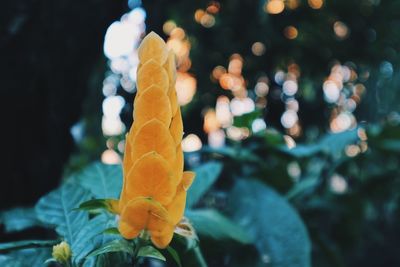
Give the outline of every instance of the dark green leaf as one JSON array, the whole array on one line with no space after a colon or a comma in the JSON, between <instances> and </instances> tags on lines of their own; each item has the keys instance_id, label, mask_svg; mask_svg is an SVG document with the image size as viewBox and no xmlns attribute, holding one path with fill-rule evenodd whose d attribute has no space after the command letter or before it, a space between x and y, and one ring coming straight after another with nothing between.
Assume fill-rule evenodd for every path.
<instances>
[{"instance_id":1,"label":"dark green leaf","mask_svg":"<svg viewBox=\"0 0 400 267\"><path fill-rule=\"evenodd\" d=\"M131 262L132 260L130 255L126 253L122 252L111 252L113 253L109 253L98 255L95 259L94 257L90 258L92 265L86 265L85 263L84 267L131 267L133 266Z\"/></svg>"},{"instance_id":2,"label":"dark green leaf","mask_svg":"<svg viewBox=\"0 0 400 267\"><path fill-rule=\"evenodd\" d=\"M113 199L94 199L81 203L79 206L76 210L83 210L93 212L97 212L100 210L106 210L112 213L114 213L111 203L112 201L116 201Z\"/></svg>"},{"instance_id":3,"label":"dark green leaf","mask_svg":"<svg viewBox=\"0 0 400 267\"><path fill-rule=\"evenodd\" d=\"M240 116L234 117L233 125L236 127L245 127L249 129L251 129L253 121L256 119L261 117L262 115L262 111L261 109L257 109L257 110L247 113L244 114Z\"/></svg>"},{"instance_id":4,"label":"dark green leaf","mask_svg":"<svg viewBox=\"0 0 400 267\"><path fill-rule=\"evenodd\" d=\"M217 179L222 170L222 164L219 162L213 161L202 165L194 170L196 176L194 181L188 192L187 197L187 207L189 208L196 204L207 191L213 184Z\"/></svg>"},{"instance_id":5,"label":"dark green leaf","mask_svg":"<svg viewBox=\"0 0 400 267\"><path fill-rule=\"evenodd\" d=\"M186 266L191 267L206 267L208 266L204 258L200 248L201 247L197 246L192 249L188 251L181 256L182 265L186 267Z\"/></svg>"},{"instance_id":6,"label":"dark green leaf","mask_svg":"<svg viewBox=\"0 0 400 267\"><path fill-rule=\"evenodd\" d=\"M119 235L120 233L118 228L117 227L113 227L111 228L105 229L103 232L103 234L108 234Z\"/></svg>"},{"instance_id":7,"label":"dark green leaf","mask_svg":"<svg viewBox=\"0 0 400 267\"><path fill-rule=\"evenodd\" d=\"M182 265L179 255L175 249L170 246L168 246L167 249L168 252L172 257L175 261L179 267L182 267Z\"/></svg>"},{"instance_id":8,"label":"dark green leaf","mask_svg":"<svg viewBox=\"0 0 400 267\"><path fill-rule=\"evenodd\" d=\"M235 221L243 227L255 240L255 244L259 251L261 257L268 258L272 267L310 267L310 258L311 246L307 231L301 219L297 213L286 200L273 190L260 182L253 180L238 180L230 195L230 200L228 205L232 208L231 212Z\"/></svg>"},{"instance_id":9,"label":"dark green leaf","mask_svg":"<svg viewBox=\"0 0 400 267\"><path fill-rule=\"evenodd\" d=\"M253 240L250 235L246 232L239 226L228 218L217 211L212 209L205 209L203 210L191 210L186 213L187 217L193 222L193 226L199 234L213 238L217 240L233 240L245 244L250 244Z\"/></svg>"},{"instance_id":10,"label":"dark green leaf","mask_svg":"<svg viewBox=\"0 0 400 267\"><path fill-rule=\"evenodd\" d=\"M114 252L124 252L134 256L133 245L129 242L123 239L117 239L119 240L114 240L106 244L90 253L87 257L91 257L96 256L102 254Z\"/></svg>"},{"instance_id":11,"label":"dark green leaf","mask_svg":"<svg viewBox=\"0 0 400 267\"><path fill-rule=\"evenodd\" d=\"M278 132L277 130L272 128L268 128L263 132L257 133L258 136L262 136L263 137L266 144L273 147L285 144L285 141L283 137L282 133Z\"/></svg>"},{"instance_id":12,"label":"dark green leaf","mask_svg":"<svg viewBox=\"0 0 400 267\"><path fill-rule=\"evenodd\" d=\"M139 249L137 256L140 257L147 257L157 259L162 261L166 261L166 258L162 255L160 251L159 251L155 248L152 246L144 246Z\"/></svg>"}]
</instances>

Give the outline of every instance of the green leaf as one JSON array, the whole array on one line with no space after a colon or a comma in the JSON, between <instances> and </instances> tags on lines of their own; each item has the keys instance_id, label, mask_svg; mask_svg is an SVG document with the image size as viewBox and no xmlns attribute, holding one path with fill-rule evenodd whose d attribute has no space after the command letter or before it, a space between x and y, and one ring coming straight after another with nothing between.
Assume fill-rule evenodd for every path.
<instances>
[{"instance_id":1,"label":"green leaf","mask_svg":"<svg viewBox=\"0 0 400 267\"><path fill-rule=\"evenodd\" d=\"M129 254L121 252L111 252L113 253L109 253L98 255L97 258L90 258L92 265L84 265L84 267L132 267L131 260L131 256L129 256Z\"/></svg>"},{"instance_id":2,"label":"green leaf","mask_svg":"<svg viewBox=\"0 0 400 267\"><path fill-rule=\"evenodd\" d=\"M118 199L122 188L122 169L121 165L112 165L104 164L99 162L95 162L86 168L81 172L73 176L77 182L92 193L96 198L107 199Z\"/></svg>"},{"instance_id":3,"label":"green leaf","mask_svg":"<svg viewBox=\"0 0 400 267\"><path fill-rule=\"evenodd\" d=\"M134 257L133 245L129 242L128 241L123 239L118 239L120 240L114 240L106 244L90 253L87 257L87 258L107 253L116 252L124 252L129 254Z\"/></svg>"},{"instance_id":4,"label":"green leaf","mask_svg":"<svg viewBox=\"0 0 400 267\"><path fill-rule=\"evenodd\" d=\"M179 267L182 267L182 265L179 255L175 249L170 246L168 246L167 249L168 252L172 257L175 261Z\"/></svg>"},{"instance_id":5,"label":"green leaf","mask_svg":"<svg viewBox=\"0 0 400 267\"><path fill-rule=\"evenodd\" d=\"M199 234L213 238L217 240L234 240L243 244L249 244L253 242L253 238L239 226L228 218L217 211L212 209L207 209L201 210L197 209L188 211L186 215L193 223L194 227Z\"/></svg>"},{"instance_id":6,"label":"green leaf","mask_svg":"<svg viewBox=\"0 0 400 267\"><path fill-rule=\"evenodd\" d=\"M117 212L113 209L112 202L118 201L114 199L93 199L82 203L79 206L76 210L83 210L97 213L100 210L106 210L112 213L116 213Z\"/></svg>"},{"instance_id":7,"label":"green leaf","mask_svg":"<svg viewBox=\"0 0 400 267\"><path fill-rule=\"evenodd\" d=\"M236 127L245 127L251 129L253 121L256 119L261 117L262 115L262 110L260 109L255 109L257 110L247 113L246 113L240 116L234 117L233 125Z\"/></svg>"},{"instance_id":8,"label":"green leaf","mask_svg":"<svg viewBox=\"0 0 400 267\"><path fill-rule=\"evenodd\" d=\"M22 240L24 241L19 241L3 243L0 243L0 252L4 253L9 251L23 249L30 248L47 247L51 247L59 243L59 241L53 240Z\"/></svg>"},{"instance_id":9,"label":"green leaf","mask_svg":"<svg viewBox=\"0 0 400 267\"><path fill-rule=\"evenodd\" d=\"M192 249L181 255L181 259L182 263L183 266L198 267L206 267L208 266L204 258L200 248L201 247L197 246Z\"/></svg>"},{"instance_id":10,"label":"green leaf","mask_svg":"<svg viewBox=\"0 0 400 267\"><path fill-rule=\"evenodd\" d=\"M0 213L0 223L4 225L4 231L7 233L21 231L32 227L44 225L37 219L35 211L33 208L15 208L10 210L4 211Z\"/></svg>"},{"instance_id":11,"label":"green leaf","mask_svg":"<svg viewBox=\"0 0 400 267\"><path fill-rule=\"evenodd\" d=\"M160 251L159 251L155 248L152 246L144 246L139 249L137 256L140 257L147 257L157 259L162 261L166 261L166 258L162 255Z\"/></svg>"},{"instance_id":12,"label":"green leaf","mask_svg":"<svg viewBox=\"0 0 400 267\"><path fill-rule=\"evenodd\" d=\"M214 161L212 161L202 165L194 170L196 176L192 185L188 191L187 198L187 207L189 208L194 206L209 189L214 183L217 179L222 170L222 163Z\"/></svg>"},{"instance_id":13,"label":"green leaf","mask_svg":"<svg viewBox=\"0 0 400 267\"><path fill-rule=\"evenodd\" d=\"M279 146L285 144L285 141L282 133L273 128L267 128L266 130L255 134L258 136L262 137L266 145L273 147Z\"/></svg>"},{"instance_id":14,"label":"green leaf","mask_svg":"<svg viewBox=\"0 0 400 267\"><path fill-rule=\"evenodd\" d=\"M105 229L102 233L105 234L119 235L120 233L118 228L116 227L113 227Z\"/></svg>"},{"instance_id":15,"label":"green leaf","mask_svg":"<svg viewBox=\"0 0 400 267\"><path fill-rule=\"evenodd\" d=\"M272 267L308 267L311 265L310 260L311 246L307 231L301 219L295 210L286 200L273 190L260 182L253 180L238 180L230 194L228 206L231 207L231 213L234 220L246 230L248 234L254 238L256 246L259 252L261 257L269 258Z\"/></svg>"}]
</instances>

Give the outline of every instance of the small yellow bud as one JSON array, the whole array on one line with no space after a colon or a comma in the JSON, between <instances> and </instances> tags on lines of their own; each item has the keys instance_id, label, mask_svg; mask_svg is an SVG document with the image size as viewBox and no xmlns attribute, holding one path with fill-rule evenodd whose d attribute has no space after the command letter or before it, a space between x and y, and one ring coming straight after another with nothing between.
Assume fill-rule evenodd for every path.
<instances>
[{"instance_id":1,"label":"small yellow bud","mask_svg":"<svg viewBox=\"0 0 400 267\"><path fill-rule=\"evenodd\" d=\"M63 241L62 242L54 246L53 247L52 256L57 262L62 263L67 263L71 257L72 255L72 253L70 247L67 242Z\"/></svg>"}]
</instances>

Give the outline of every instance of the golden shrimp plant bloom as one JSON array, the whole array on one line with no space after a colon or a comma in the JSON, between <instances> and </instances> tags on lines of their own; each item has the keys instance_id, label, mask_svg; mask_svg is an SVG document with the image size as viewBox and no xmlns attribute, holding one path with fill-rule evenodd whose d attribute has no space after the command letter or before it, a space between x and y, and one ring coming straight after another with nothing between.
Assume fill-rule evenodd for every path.
<instances>
[{"instance_id":1,"label":"golden shrimp plant bloom","mask_svg":"<svg viewBox=\"0 0 400 267\"><path fill-rule=\"evenodd\" d=\"M135 238L144 231L149 234L152 242L157 248L165 248L171 242L175 227L183 217L186 199L186 193L194 178L194 172L184 172L184 160L181 144L183 132L183 126L181 112L177 102L177 97L175 88L176 74L175 57L172 51L168 50L166 45L162 38L152 31L143 40L138 50L139 64L137 75L137 94L135 98L133 115L134 121L126 137L126 144L123 164L124 180L118 208L120 213L119 230L123 237L129 239Z\"/></svg>"}]
</instances>

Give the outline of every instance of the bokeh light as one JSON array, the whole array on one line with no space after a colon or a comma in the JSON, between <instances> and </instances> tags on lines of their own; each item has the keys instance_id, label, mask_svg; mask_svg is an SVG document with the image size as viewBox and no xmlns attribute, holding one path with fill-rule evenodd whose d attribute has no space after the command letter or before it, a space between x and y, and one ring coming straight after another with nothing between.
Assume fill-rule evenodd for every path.
<instances>
[{"instance_id":1,"label":"bokeh light","mask_svg":"<svg viewBox=\"0 0 400 267\"><path fill-rule=\"evenodd\" d=\"M277 14L281 13L284 9L285 8L285 4L284 4L283 0L271 0L267 1L264 7L265 11L270 14Z\"/></svg>"},{"instance_id":2,"label":"bokeh light","mask_svg":"<svg viewBox=\"0 0 400 267\"><path fill-rule=\"evenodd\" d=\"M324 2L323 0L308 0L308 3L311 8L315 9L319 9L323 6Z\"/></svg>"},{"instance_id":3,"label":"bokeh light","mask_svg":"<svg viewBox=\"0 0 400 267\"><path fill-rule=\"evenodd\" d=\"M292 40L297 38L298 34L298 31L296 27L292 26L288 26L284 29L284 33L285 37Z\"/></svg>"},{"instance_id":4,"label":"bokeh light","mask_svg":"<svg viewBox=\"0 0 400 267\"><path fill-rule=\"evenodd\" d=\"M202 143L200 139L197 135L193 134L188 134L182 141L182 150L185 152L194 152L200 150L202 147Z\"/></svg>"}]
</instances>

